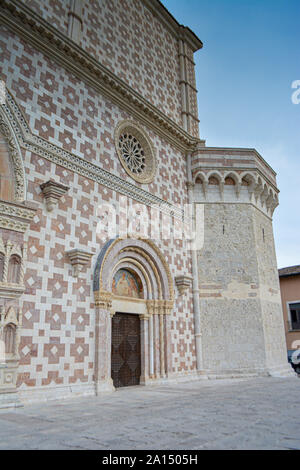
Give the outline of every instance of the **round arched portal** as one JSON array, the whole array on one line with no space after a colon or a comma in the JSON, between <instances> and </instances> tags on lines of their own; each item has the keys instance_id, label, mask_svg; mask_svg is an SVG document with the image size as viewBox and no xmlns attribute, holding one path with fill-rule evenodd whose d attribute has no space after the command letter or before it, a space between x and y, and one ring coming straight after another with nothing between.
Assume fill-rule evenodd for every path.
<instances>
[{"instance_id":1,"label":"round arched portal","mask_svg":"<svg viewBox=\"0 0 300 470\"><path fill-rule=\"evenodd\" d=\"M115 386L144 384L164 378L168 375L171 368L170 333L170 314L173 308L174 298L173 282L168 265L161 252L152 241L141 239L117 239L108 241L99 254L96 264L94 276L94 290L96 310L96 353L95 364L97 390L113 389L112 374ZM130 375L130 369L135 372L135 377L127 380L115 378L119 368L121 373ZM124 352L125 344L128 348L128 356L121 357ZM121 353L117 350L119 345L123 348Z\"/></svg>"}]
</instances>

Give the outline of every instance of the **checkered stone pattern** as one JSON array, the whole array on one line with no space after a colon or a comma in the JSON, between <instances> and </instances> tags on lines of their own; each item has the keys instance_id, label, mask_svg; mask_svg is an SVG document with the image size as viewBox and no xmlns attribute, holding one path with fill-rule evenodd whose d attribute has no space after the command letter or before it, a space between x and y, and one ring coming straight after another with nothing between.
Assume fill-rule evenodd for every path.
<instances>
[{"instance_id":1,"label":"checkered stone pattern","mask_svg":"<svg viewBox=\"0 0 300 470\"><path fill-rule=\"evenodd\" d=\"M96 0L84 1L83 19L82 47L96 58L104 65L115 73L178 124L181 125L181 102L179 84L179 72L178 45L176 39L164 28L159 20L144 6L140 0L112 0L108 2L100 2Z\"/></svg>"},{"instance_id":2,"label":"checkered stone pattern","mask_svg":"<svg viewBox=\"0 0 300 470\"><path fill-rule=\"evenodd\" d=\"M23 324L20 348L20 372L18 384L21 388L28 386L63 385L93 382L94 354L95 311L92 288L93 272L97 256L107 239L107 235L98 236L96 230L99 219L96 208L107 202L116 206L119 202L119 194L45 160L26 150L24 156L28 189L28 200L34 202L38 208L35 218L26 234L28 245L28 259L25 279L26 291L22 298ZM181 298L176 291L175 309L171 316L173 367L174 372L186 372L195 368L194 322L191 292ZM172 278L183 273L191 273L191 256L183 256L184 248L183 241L155 240L156 245L160 248L171 270ZM51 177L62 183L68 182L70 189L66 195L62 197L57 208L51 214L46 211L39 184ZM65 252L76 247L94 253L91 265L75 279ZM128 200L129 210L135 205L135 201Z\"/></svg>"},{"instance_id":3,"label":"checkered stone pattern","mask_svg":"<svg viewBox=\"0 0 300 470\"><path fill-rule=\"evenodd\" d=\"M106 67L117 75L129 85L178 124L182 126L181 113L181 107L178 47L177 41L173 36L150 11L144 6L140 0L111 0L107 1L93 0L82 0L82 30L80 46ZM70 10L70 2L61 0L30 0L25 4L66 35L68 30L68 14Z\"/></svg>"},{"instance_id":4,"label":"checkered stone pattern","mask_svg":"<svg viewBox=\"0 0 300 470\"><path fill-rule=\"evenodd\" d=\"M117 156L114 140L114 130L119 122L125 119L130 119L130 115L121 110L95 91L24 42L2 25L0 29L1 36L0 45L3 49L0 78L5 81L23 111L33 133L60 147L81 157L93 163L131 183L165 199L175 204L186 203L186 167L185 160L180 152L164 141L150 130L143 126L154 146L157 160L157 172L154 181L148 184L141 184L135 181L126 173Z\"/></svg>"},{"instance_id":5,"label":"checkered stone pattern","mask_svg":"<svg viewBox=\"0 0 300 470\"><path fill-rule=\"evenodd\" d=\"M54 27L58 29L65 34L67 34L68 28L68 17L69 7L71 2L67 0L20 0L25 3L27 7L31 8L35 13L39 15L48 22Z\"/></svg>"},{"instance_id":6,"label":"checkered stone pattern","mask_svg":"<svg viewBox=\"0 0 300 470\"><path fill-rule=\"evenodd\" d=\"M18 385L21 389L30 387L65 386L72 384L92 384L94 376L94 358L95 312L92 284L96 259L107 238L107 234L97 235L99 217L98 208L107 203L118 206L122 196L110 188L103 186L27 150L22 149L27 185L27 200L35 204L38 210L24 237L28 244L28 257L25 279L26 290L20 301L23 317ZM181 207L187 202L185 156L143 125L155 148L157 160L157 173L153 182L147 185L141 185L130 178L120 164L114 145L114 130L118 122L132 117L123 111L12 33L4 26L0 26L1 73L0 77L15 98L34 134L97 165L129 182ZM175 287L175 302L174 311L171 315L173 372L184 373L195 369L195 356L193 307L191 292L179 297ZM173 280L179 275L191 273L191 258L182 240L158 240L154 238L155 243L161 250L170 268ZM52 212L47 212L40 184L52 179L70 188ZM65 252L75 248L81 249L94 254L91 263L75 278ZM134 205L136 201L129 201L129 206Z\"/></svg>"}]
</instances>

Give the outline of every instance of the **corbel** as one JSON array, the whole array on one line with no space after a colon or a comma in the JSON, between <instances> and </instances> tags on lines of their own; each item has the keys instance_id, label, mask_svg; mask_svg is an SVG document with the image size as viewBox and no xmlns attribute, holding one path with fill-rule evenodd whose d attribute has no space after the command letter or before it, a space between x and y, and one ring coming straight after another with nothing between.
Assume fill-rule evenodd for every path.
<instances>
[{"instance_id":1,"label":"corbel","mask_svg":"<svg viewBox=\"0 0 300 470\"><path fill-rule=\"evenodd\" d=\"M188 289L192 286L192 282L193 278L190 276L184 275L179 276L175 277L175 283L178 289L179 293L180 296L184 294L187 290Z\"/></svg>"},{"instance_id":2,"label":"corbel","mask_svg":"<svg viewBox=\"0 0 300 470\"><path fill-rule=\"evenodd\" d=\"M60 199L69 189L69 187L61 184L50 179L50 180L40 185L40 187L44 196L45 201L47 210L50 212L55 208L58 203Z\"/></svg>"},{"instance_id":3,"label":"corbel","mask_svg":"<svg viewBox=\"0 0 300 470\"><path fill-rule=\"evenodd\" d=\"M74 250L67 251L66 254L73 268L74 272L74 277L78 277L79 273L82 271L83 267L87 265L90 261L94 253L90 253L80 249L72 249Z\"/></svg>"}]
</instances>

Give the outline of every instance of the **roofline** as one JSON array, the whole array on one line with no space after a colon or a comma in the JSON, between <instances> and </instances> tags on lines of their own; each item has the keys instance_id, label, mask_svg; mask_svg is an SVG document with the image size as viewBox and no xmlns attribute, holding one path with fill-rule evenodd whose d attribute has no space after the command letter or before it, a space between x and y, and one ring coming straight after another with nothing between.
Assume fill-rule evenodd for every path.
<instances>
[{"instance_id":1,"label":"roofline","mask_svg":"<svg viewBox=\"0 0 300 470\"><path fill-rule=\"evenodd\" d=\"M153 14L159 18L165 25L178 39L181 38L185 40L190 46L194 52L195 52L203 47L203 43L198 37L190 28L180 24L176 19L162 3L160 0L141 0L146 7L151 10Z\"/></svg>"},{"instance_id":2,"label":"roofline","mask_svg":"<svg viewBox=\"0 0 300 470\"><path fill-rule=\"evenodd\" d=\"M294 276L299 276L300 274L300 270L299 272L286 274L279 274L279 278L289 277Z\"/></svg>"},{"instance_id":3,"label":"roofline","mask_svg":"<svg viewBox=\"0 0 300 470\"><path fill-rule=\"evenodd\" d=\"M300 275L300 266L298 265L293 265L295 266L290 266L278 269L279 278L280 277L287 277ZM291 268L299 268L299 271L297 271L290 273L284 273L280 274L281 269L282 270L289 269Z\"/></svg>"}]
</instances>

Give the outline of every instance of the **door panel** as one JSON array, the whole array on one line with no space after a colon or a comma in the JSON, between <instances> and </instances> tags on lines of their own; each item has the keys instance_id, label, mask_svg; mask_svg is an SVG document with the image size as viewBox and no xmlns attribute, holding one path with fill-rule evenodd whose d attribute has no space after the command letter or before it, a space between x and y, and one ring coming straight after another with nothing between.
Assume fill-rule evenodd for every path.
<instances>
[{"instance_id":1,"label":"door panel","mask_svg":"<svg viewBox=\"0 0 300 470\"><path fill-rule=\"evenodd\" d=\"M116 388L134 385L140 384L141 364L140 331L140 320L138 315L120 313L116 313L112 319L112 343L111 370L113 383Z\"/></svg>"}]
</instances>

